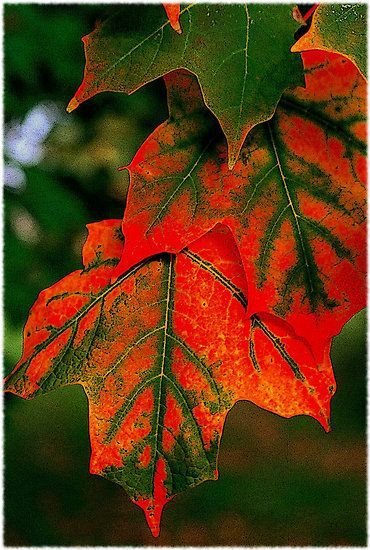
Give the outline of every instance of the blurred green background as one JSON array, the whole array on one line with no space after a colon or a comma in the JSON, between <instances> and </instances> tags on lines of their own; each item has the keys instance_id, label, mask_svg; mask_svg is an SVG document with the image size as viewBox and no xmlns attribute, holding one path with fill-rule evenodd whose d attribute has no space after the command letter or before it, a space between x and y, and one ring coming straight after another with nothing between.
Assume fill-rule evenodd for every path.
<instances>
[{"instance_id":1,"label":"blurred green background","mask_svg":"<svg viewBox=\"0 0 370 550\"><path fill-rule=\"evenodd\" d=\"M164 511L162 531L159 539L152 539L140 509L130 502L122 488L88 473L89 453L86 398L80 386L64 388L29 403L11 395L5 395L5 541L6 546L70 545L271 545L366 545L366 319L363 311L350 321L333 345L332 356L339 388L333 400L332 432L327 435L313 419L301 417L286 420L246 403L239 403L228 416L220 453L220 478L176 497ZM98 95L68 116L64 109L82 79L84 61L81 37L92 30L96 22L115 11L118 6L80 5L5 5L5 90L4 167L5 305L5 370L8 374L20 356L22 327L38 292L81 265L81 246L86 236L85 223L122 215L129 176L116 168L128 163L143 140L167 115L163 82L156 81L131 96L109 93Z\"/></svg>"}]
</instances>

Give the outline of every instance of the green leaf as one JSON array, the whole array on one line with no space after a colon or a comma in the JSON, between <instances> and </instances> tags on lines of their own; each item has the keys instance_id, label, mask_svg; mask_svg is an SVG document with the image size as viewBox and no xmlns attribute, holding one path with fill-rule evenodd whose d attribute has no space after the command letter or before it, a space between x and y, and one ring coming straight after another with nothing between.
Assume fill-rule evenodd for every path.
<instances>
[{"instance_id":1,"label":"green leaf","mask_svg":"<svg viewBox=\"0 0 370 550\"><path fill-rule=\"evenodd\" d=\"M182 8L180 21L183 31L181 36L173 32L161 6L132 6L123 8L83 39L85 48L86 64L83 82L68 107L69 111L96 94L105 91L117 91L131 93L146 83L175 69L186 68L198 77L206 104L219 120L228 142L230 167L234 165L246 136L252 127L270 118L284 90L288 87L303 84L301 58L290 51L298 24L292 19L292 5L220 5L190 4Z\"/></svg>"},{"instance_id":2,"label":"green leaf","mask_svg":"<svg viewBox=\"0 0 370 550\"><path fill-rule=\"evenodd\" d=\"M310 29L292 48L292 52L300 52L315 49L338 53L347 57L355 64L365 78L367 77L367 49L366 45L367 27L367 6L364 4L348 4L344 5L322 4L315 11Z\"/></svg>"}]
</instances>

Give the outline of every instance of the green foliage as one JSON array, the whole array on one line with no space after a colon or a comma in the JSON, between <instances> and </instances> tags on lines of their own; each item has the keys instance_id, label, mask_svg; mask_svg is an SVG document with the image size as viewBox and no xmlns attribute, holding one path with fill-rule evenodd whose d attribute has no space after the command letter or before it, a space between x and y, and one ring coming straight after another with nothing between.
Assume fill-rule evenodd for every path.
<instances>
[{"instance_id":1,"label":"green foliage","mask_svg":"<svg viewBox=\"0 0 370 550\"><path fill-rule=\"evenodd\" d=\"M207 105L219 121L229 143L229 159L231 166L235 163L246 135L253 126L270 118L284 89L296 85L303 84L302 64L299 56L290 52L298 25L292 17L293 5L269 6L268 10L258 5L224 5L190 4L185 6L180 15L182 35L175 33L166 19L162 6L125 6L84 38L85 52L87 60L83 83L74 98L79 104L99 92L108 90L131 93L144 84L179 67L185 68L197 75ZM71 108L75 106L72 99Z\"/></svg>"}]
</instances>

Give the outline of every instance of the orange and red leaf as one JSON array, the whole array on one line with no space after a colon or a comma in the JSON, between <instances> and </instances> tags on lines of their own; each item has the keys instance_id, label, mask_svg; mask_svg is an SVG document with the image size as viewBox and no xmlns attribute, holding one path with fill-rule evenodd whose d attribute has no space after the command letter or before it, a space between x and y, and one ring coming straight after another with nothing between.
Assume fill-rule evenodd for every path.
<instances>
[{"instance_id":1,"label":"orange and red leaf","mask_svg":"<svg viewBox=\"0 0 370 550\"><path fill-rule=\"evenodd\" d=\"M323 360L328 343L350 317L365 305L366 235L366 157L366 83L353 65L343 57L322 52L305 53L306 88L298 88L284 95L273 118L253 131L246 141L233 171L228 170L226 145L210 115L202 108L197 83L189 73L173 74L167 78L171 117L150 136L140 149L129 167L131 182L122 228L126 239L125 253L117 269L117 274L143 258L159 252L176 252L205 233L217 223L223 223L230 228L238 244L248 281L248 314L266 312L285 319L298 335L307 339L318 362ZM188 97L195 98L191 107L182 108Z\"/></svg>"},{"instance_id":2,"label":"orange and red leaf","mask_svg":"<svg viewBox=\"0 0 370 550\"><path fill-rule=\"evenodd\" d=\"M263 314L247 319L247 283L237 247L228 228L219 225L176 256L167 254L142 262L111 282L118 261L124 249L119 219L89 225L89 236L83 250L84 270L73 273L41 293L31 311L25 328L23 356L6 381L6 390L24 398L31 398L66 384L80 383L84 388L89 400L89 425L91 445L90 471L122 485L135 503L143 509L153 534L157 537L163 507L174 495L207 479L217 479L217 457L219 443L226 415L236 401L244 398L285 417L310 413L328 430L330 399L335 387L329 359L317 364L306 342L279 319Z\"/></svg>"}]
</instances>

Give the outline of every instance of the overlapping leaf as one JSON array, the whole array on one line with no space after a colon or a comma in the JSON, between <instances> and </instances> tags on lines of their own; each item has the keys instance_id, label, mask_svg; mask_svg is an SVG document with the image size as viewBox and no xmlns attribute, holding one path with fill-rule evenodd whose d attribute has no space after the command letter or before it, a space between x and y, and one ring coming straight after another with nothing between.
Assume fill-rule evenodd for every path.
<instances>
[{"instance_id":1,"label":"overlapping leaf","mask_svg":"<svg viewBox=\"0 0 370 550\"><path fill-rule=\"evenodd\" d=\"M73 273L40 294L25 325L23 357L6 382L6 390L27 399L66 384L81 383L88 395L91 450L90 470L122 485L136 504L143 508L153 534L158 536L160 517L164 504L176 494L205 480L216 478L218 445L227 412L238 399L248 399L267 409L282 415L311 414L328 430L329 402L335 386L327 352L322 363L317 363L304 340L300 338L281 320L267 315L256 315L249 321L245 316L247 284L239 255L228 228L218 226L178 255L163 255L137 265L112 283L111 276L124 249L119 219L89 225L89 236L83 250L84 270Z\"/></svg>"},{"instance_id":2,"label":"overlapping leaf","mask_svg":"<svg viewBox=\"0 0 370 550\"><path fill-rule=\"evenodd\" d=\"M171 26L176 32L181 33L181 26L179 21L180 11L180 4L178 3L163 3L164 7Z\"/></svg>"},{"instance_id":3,"label":"overlapping leaf","mask_svg":"<svg viewBox=\"0 0 370 550\"><path fill-rule=\"evenodd\" d=\"M335 52L346 56L353 62L366 78L367 72L367 22L366 18L367 12L367 8L366 4L323 4L318 6L314 13L311 26L308 32L302 36L292 48L292 52L299 52L316 49L331 52Z\"/></svg>"},{"instance_id":4,"label":"overlapping leaf","mask_svg":"<svg viewBox=\"0 0 370 550\"><path fill-rule=\"evenodd\" d=\"M81 383L89 399L91 454L90 470L123 486L133 501L143 509L154 536L158 535L162 507L176 494L203 481L217 478L217 451L226 415L235 402L243 398L284 417L308 413L329 430L330 400L336 389L329 354L331 338L364 303L365 241L365 151L366 84L355 67L344 58L330 53L304 54L307 87L285 93L273 117L277 102L286 88L301 83L300 56L290 53L312 48L342 52L364 72L364 6L319 6L309 32L291 49L296 23L292 20L292 6L222 5L191 5L165 4L168 22L161 6L130 7L130 22L125 8L84 39L87 60L84 80L68 110L103 90L131 92L165 73L171 117L141 147L130 166L131 184L122 230L119 219L91 225L83 253L84 267L40 294L26 323L23 356L6 382L6 390L28 399L66 384ZM169 73L176 68L187 68L190 72Z\"/></svg>"},{"instance_id":5,"label":"overlapping leaf","mask_svg":"<svg viewBox=\"0 0 370 550\"><path fill-rule=\"evenodd\" d=\"M186 5L181 12L182 35L173 32L161 6L136 6L124 7L116 14L83 39L85 50L86 64L83 82L66 110L72 111L80 103L103 91L117 91L131 93L144 84L177 68L186 68L197 76L207 105L217 117L226 136L229 147L229 160L231 166L235 163L244 139L253 126L270 118L283 91L288 87L303 84L302 70L300 56L290 52L298 25L292 16L293 6L287 5L225 4L211 5L195 3Z\"/></svg>"},{"instance_id":6,"label":"overlapping leaf","mask_svg":"<svg viewBox=\"0 0 370 550\"><path fill-rule=\"evenodd\" d=\"M210 116L202 108L201 95L195 81L189 73L178 77L175 72L168 79L171 118L152 134L140 149L130 165L131 183L123 224L126 248L117 273L153 253L166 251L177 252L221 221L230 227L239 246L248 281L249 314L264 310L286 319L298 334L309 339L319 360L328 341L356 311L365 306L364 277L366 260L365 191L366 170L365 155L366 83L353 65L343 57L323 52L304 53L307 86L284 95L272 120L254 129L248 137L233 171L228 171L226 146Z\"/></svg>"}]
</instances>

